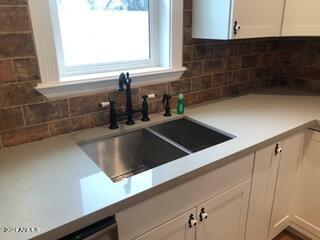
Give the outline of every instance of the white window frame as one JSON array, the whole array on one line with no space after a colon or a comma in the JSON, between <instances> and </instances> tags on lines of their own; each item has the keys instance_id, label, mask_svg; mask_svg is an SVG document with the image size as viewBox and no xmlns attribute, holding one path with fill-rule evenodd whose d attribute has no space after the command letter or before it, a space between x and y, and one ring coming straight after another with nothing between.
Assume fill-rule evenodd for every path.
<instances>
[{"instance_id":1,"label":"white window frame","mask_svg":"<svg viewBox=\"0 0 320 240\"><path fill-rule=\"evenodd\" d=\"M84 74L80 71L78 72L60 73L59 66L58 55L62 49L56 41L54 32L57 25L57 21L52 21L52 0L29 0L29 5L36 47L39 63L41 75L41 83L37 85L37 90L48 98L56 98L80 95L90 93L103 91L116 86L119 74L124 70L116 67L103 69L100 73ZM137 85L176 80L182 75L186 68L182 66L183 38L183 0L151 0L152 11L156 12L154 19L150 19L150 24L153 24L152 30L158 32L149 36L156 36L156 39L150 39L151 43L151 56L156 56L157 62L153 59L142 67L140 63L136 65L128 66L127 70L131 73L133 83Z\"/></svg>"}]
</instances>

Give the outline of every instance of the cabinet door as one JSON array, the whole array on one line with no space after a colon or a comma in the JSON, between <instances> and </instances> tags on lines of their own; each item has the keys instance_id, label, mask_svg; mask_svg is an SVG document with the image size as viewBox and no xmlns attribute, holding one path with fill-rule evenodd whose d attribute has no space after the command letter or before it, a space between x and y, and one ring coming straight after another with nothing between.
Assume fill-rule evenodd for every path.
<instances>
[{"instance_id":1,"label":"cabinet door","mask_svg":"<svg viewBox=\"0 0 320 240\"><path fill-rule=\"evenodd\" d=\"M269 238L272 239L289 226L293 211L294 195L296 183L299 162L304 139L304 133L300 133L288 138L283 141L283 150L281 154L280 164L279 168L276 188L273 206L273 208L270 229Z\"/></svg>"},{"instance_id":2,"label":"cabinet door","mask_svg":"<svg viewBox=\"0 0 320 240\"><path fill-rule=\"evenodd\" d=\"M197 207L198 220L197 235L197 240L243 240L245 233L246 219L248 207L249 196L251 183L251 179L243 183L212 199L201 205ZM208 214L208 218L201 221L201 212Z\"/></svg>"},{"instance_id":3,"label":"cabinet door","mask_svg":"<svg viewBox=\"0 0 320 240\"><path fill-rule=\"evenodd\" d=\"M233 0L233 18L230 23L231 24L230 29L230 38L242 38L265 37L280 36L281 30L282 21L284 5L284 0ZM235 35L233 31L235 23L236 21L240 27L240 28Z\"/></svg>"},{"instance_id":4,"label":"cabinet door","mask_svg":"<svg viewBox=\"0 0 320 240\"><path fill-rule=\"evenodd\" d=\"M319 185L320 181L320 132L314 132L314 133L310 131L306 136L306 142L302 156L302 160L299 169L299 174L297 188L297 193L295 198L294 217L292 221L297 225L308 232L302 232L307 235L309 231L312 235L312 239L320 239L320 189ZM313 237L317 236L318 238Z\"/></svg>"},{"instance_id":5,"label":"cabinet door","mask_svg":"<svg viewBox=\"0 0 320 240\"><path fill-rule=\"evenodd\" d=\"M320 20L319 16L320 2L319 0L287 0L286 3L284 17L282 33L283 36L320 36Z\"/></svg>"},{"instance_id":6,"label":"cabinet door","mask_svg":"<svg viewBox=\"0 0 320 240\"><path fill-rule=\"evenodd\" d=\"M189 222L191 215L196 219L196 209L193 209L183 214L164 224L145 234L140 237L136 238L136 240L195 240L195 232L196 227L194 226L189 227Z\"/></svg>"},{"instance_id":7,"label":"cabinet door","mask_svg":"<svg viewBox=\"0 0 320 240\"><path fill-rule=\"evenodd\" d=\"M277 143L269 146L256 152L251 191L249 208L247 224L246 236L246 240L264 240L268 239L268 235L270 224L273 202L280 160L280 154L276 154L275 150L282 147L282 143Z\"/></svg>"},{"instance_id":8,"label":"cabinet door","mask_svg":"<svg viewBox=\"0 0 320 240\"><path fill-rule=\"evenodd\" d=\"M230 33L229 35L230 15L230 11L232 3L232 0L194 0L192 6L193 6L192 15L192 38L209 39L229 39Z\"/></svg>"}]
</instances>

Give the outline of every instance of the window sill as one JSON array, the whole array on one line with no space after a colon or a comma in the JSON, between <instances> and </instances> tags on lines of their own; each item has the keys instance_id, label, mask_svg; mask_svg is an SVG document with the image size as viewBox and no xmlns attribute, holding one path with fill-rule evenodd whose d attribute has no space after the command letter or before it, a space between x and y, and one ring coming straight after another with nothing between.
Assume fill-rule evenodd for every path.
<instances>
[{"instance_id":1,"label":"window sill","mask_svg":"<svg viewBox=\"0 0 320 240\"><path fill-rule=\"evenodd\" d=\"M43 95L49 99L53 99L66 97L77 96L86 94L95 93L106 91L109 89L116 88L118 83L118 78L121 72L114 72L106 74L96 74L62 78L60 82L42 83L37 85L36 89ZM132 85L137 86L147 84L152 84L162 82L166 82L171 81L178 80L187 69L185 67L177 68L166 68L157 67L153 68L150 68L134 70L129 71L133 81Z\"/></svg>"}]
</instances>

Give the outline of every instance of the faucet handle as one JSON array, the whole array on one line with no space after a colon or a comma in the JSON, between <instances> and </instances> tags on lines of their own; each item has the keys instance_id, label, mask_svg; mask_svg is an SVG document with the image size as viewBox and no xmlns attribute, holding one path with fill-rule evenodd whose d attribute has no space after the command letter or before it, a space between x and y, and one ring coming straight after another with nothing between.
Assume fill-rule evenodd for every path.
<instances>
[{"instance_id":1,"label":"faucet handle","mask_svg":"<svg viewBox=\"0 0 320 240\"><path fill-rule=\"evenodd\" d=\"M163 103L167 102L165 101L169 102L169 99L170 101L172 97L170 97L172 96L168 94L164 94L163 97Z\"/></svg>"},{"instance_id":2,"label":"faucet handle","mask_svg":"<svg viewBox=\"0 0 320 240\"><path fill-rule=\"evenodd\" d=\"M110 120L110 124L109 128L111 129L115 129L119 128L117 124L117 115L115 107L115 101L110 101L106 102L101 102L99 105L99 107L103 107L104 108L110 106L109 115Z\"/></svg>"},{"instance_id":3,"label":"faucet handle","mask_svg":"<svg viewBox=\"0 0 320 240\"><path fill-rule=\"evenodd\" d=\"M119 84L118 89L119 91L123 91L125 90L124 86L126 83L126 77L125 73L121 73L119 77Z\"/></svg>"},{"instance_id":4,"label":"faucet handle","mask_svg":"<svg viewBox=\"0 0 320 240\"><path fill-rule=\"evenodd\" d=\"M153 94L144 95L141 97L145 100L148 99L151 99L156 98L156 94L152 93Z\"/></svg>"},{"instance_id":5,"label":"faucet handle","mask_svg":"<svg viewBox=\"0 0 320 240\"><path fill-rule=\"evenodd\" d=\"M111 108L115 106L115 101L108 101L106 102L101 102L99 105L99 107L103 107L104 108L110 106L111 106Z\"/></svg>"},{"instance_id":6,"label":"faucet handle","mask_svg":"<svg viewBox=\"0 0 320 240\"><path fill-rule=\"evenodd\" d=\"M152 94L147 95L149 99L151 99L156 98L156 94L152 93Z\"/></svg>"},{"instance_id":7,"label":"faucet handle","mask_svg":"<svg viewBox=\"0 0 320 240\"><path fill-rule=\"evenodd\" d=\"M153 93L148 95L143 95L142 97L143 101L142 106L142 119L140 120L145 121L150 121L150 119L148 115L149 115L149 108L148 104L147 99L155 98L156 96L157 95Z\"/></svg>"},{"instance_id":8,"label":"faucet handle","mask_svg":"<svg viewBox=\"0 0 320 240\"><path fill-rule=\"evenodd\" d=\"M104 107L102 108L107 107L111 105L111 102L109 101L107 102L101 102L99 105L99 107Z\"/></svg>"},{"instance_id":9,"label":"faucet handle","mask_svg":"<svg viewBox=\"0 0 320 240\"><path fill-rule=\"evenodd\" d=\"M109 129L115 129L119 128L117 124L117 114L115 106L115 101L109 101L108 103L107 101L108 106L110 105L109 115L110 121Z\"/></svg>"},{"instance_id":10,"label":"faucet handle","mask_svg":"<svg viewBox=\"0 0 320 240\"><path fill-rule=\"evenodd\" d=\"M172 116L171 112L170 101L172 97L170 97L172 96L168 94L164 94L163 97L163 104L165 104L165 111L164 116L166 117L170 117Z\"/></svg>"}]
</instances>

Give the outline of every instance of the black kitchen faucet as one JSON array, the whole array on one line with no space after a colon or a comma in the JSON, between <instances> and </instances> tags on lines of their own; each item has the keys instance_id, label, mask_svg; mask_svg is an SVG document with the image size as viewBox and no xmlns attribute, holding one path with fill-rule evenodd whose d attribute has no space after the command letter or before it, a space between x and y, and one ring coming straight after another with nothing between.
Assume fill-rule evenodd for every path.
<instances>
[{"instance_id":1,"label":"black kitchen faucet","mask_svg":"<svg viewBox=\"0 0 320 240\"><path fill-rule=\"evenodd\" d=\"M129 75L129 73L121 73L119 77L119 86L118 90L122 92L122 91L126 91L126 111L123 113L118 113L116 112L115 103L114 101L104 102L99 105L103 107L110 106L110 124L109 128L112 129L116 129L118 128L117 121L117 117L126 116L127 116L126 126L127 125L133 125L136 123L133 119L133 114L141 112L142 116L141 120L144 121L150 121L149 116L149 109L147 99L150 98L155 98L155 94L151 94L142 96L143 101L141 109L136 109L138 110L133 109L132 96L131 87L131 83L132 81Z\"/></svg>"},{"instance_id":2,"label":"black kitchen faucet","mask_svg":"<svg viewBox=\"0 0 320 240\"><path fill-rule=\"evenodd\" d=\"M121 73L119 77L119 91L123 91L126 90L126 110L125 115L126 113L127 119L126 124L129 125L134 125L135 123L133 119L133 115L134 113L132 100L131 87L131 78L129 77L129 73Z\"/></svg>"}]
</instances>

